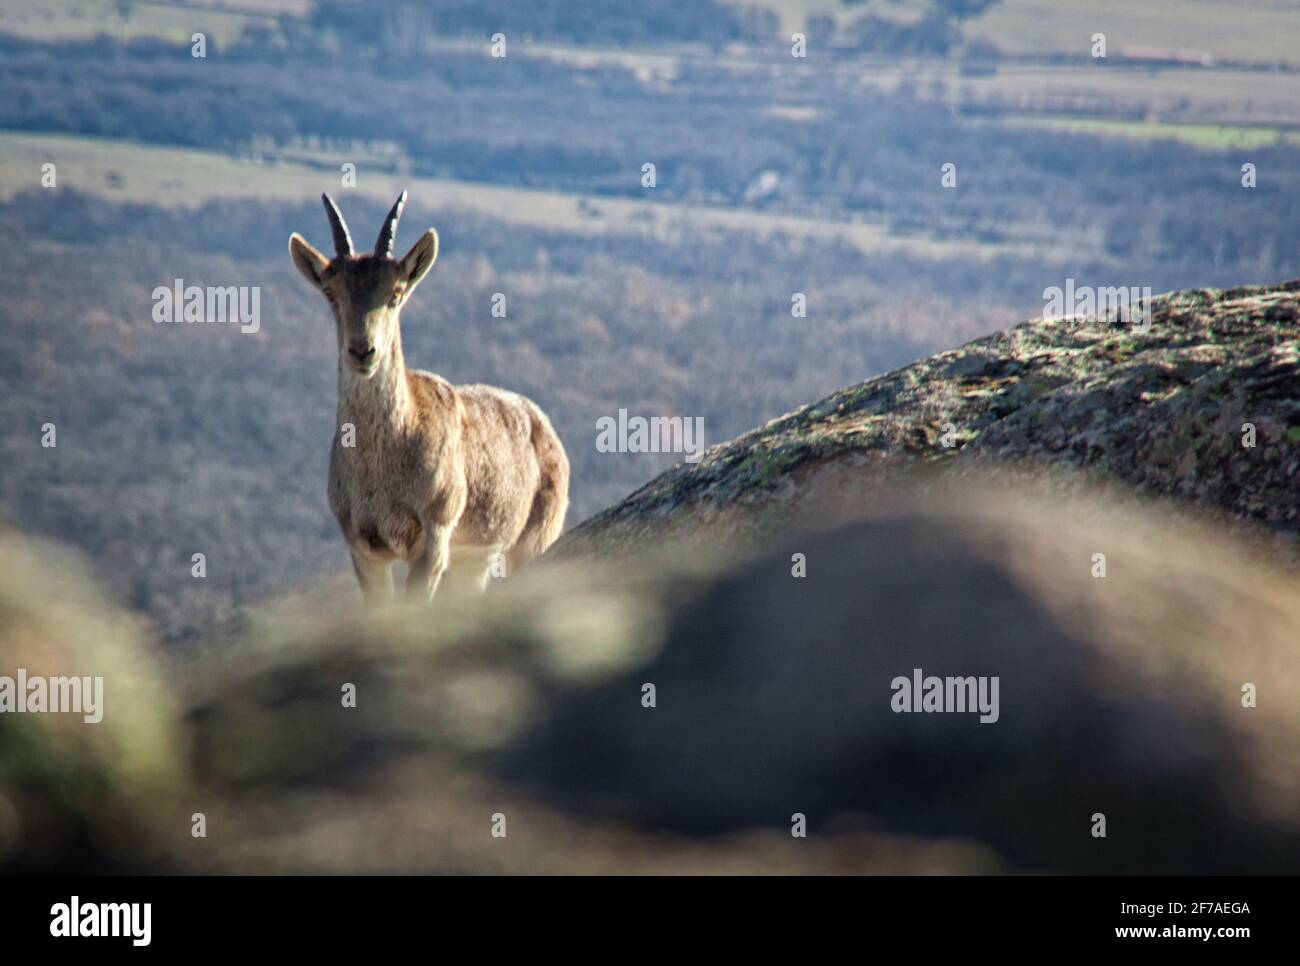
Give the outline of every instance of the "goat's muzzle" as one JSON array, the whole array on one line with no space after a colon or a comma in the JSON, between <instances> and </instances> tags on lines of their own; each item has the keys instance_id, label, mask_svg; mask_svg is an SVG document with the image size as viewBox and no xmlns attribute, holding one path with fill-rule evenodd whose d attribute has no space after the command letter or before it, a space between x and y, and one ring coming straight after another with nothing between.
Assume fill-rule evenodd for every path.
<instances>
[{"instance_id":1,"label":"goat's muzzle","mask_svg":"<svg viewBox=\"0 0 1300 966\"><path fill-rule=\"evenodd\" d=\"M347 353L351 364L355 370L367 375L374 367L376 360L376 347L366 342L351 342L348 347Z\"/></svg>"}]
</instances>

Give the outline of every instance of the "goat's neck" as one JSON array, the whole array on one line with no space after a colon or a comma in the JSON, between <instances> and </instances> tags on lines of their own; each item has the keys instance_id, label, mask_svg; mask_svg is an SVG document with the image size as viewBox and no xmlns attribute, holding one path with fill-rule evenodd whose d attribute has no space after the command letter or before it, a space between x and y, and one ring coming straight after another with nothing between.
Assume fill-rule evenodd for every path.
<instances>
[{"instance_id":1,"label":"goat's neck","mask_svg":"<svg viewBox=\"0 0 1300 966\"><path fill-rule=\"evenodd\" d=\"M339 374L338 423L352 422L359 429L364 426L374 430L398 431L409 422L413 415L414 405L409 385L399 336L396 335L374 374L365 379L351 369L340 353Z\"/></svg>"}]
</instances>

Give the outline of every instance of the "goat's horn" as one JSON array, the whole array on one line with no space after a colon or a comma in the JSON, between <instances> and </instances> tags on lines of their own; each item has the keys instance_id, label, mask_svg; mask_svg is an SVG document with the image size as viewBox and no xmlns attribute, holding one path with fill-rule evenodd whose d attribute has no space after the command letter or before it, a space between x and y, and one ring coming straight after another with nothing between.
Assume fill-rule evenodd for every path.
<instances>
[{"instance_id":1,"label":"goat's horn","mask_svg":"<svg viewBox=\"0 0 1300 966\"><path fill-rule=\"evenodd\" d=\"M389 212L381 229L376 242L374 253L381 257L391 257L398 223L407 199L407 192L403 191Z\"/></svg>"},{"instance_id":2,"label":"goat's horn","mask_svg":"<svg viewBox=\"0 0 1300 966\"><path fill-rule=\"evenodd\" d=\"M322 198L331 227L337 257L347 257L353 255L353 246L347 226L333 200L326 194L322 194Z\"/></svg>"}]
</instances>

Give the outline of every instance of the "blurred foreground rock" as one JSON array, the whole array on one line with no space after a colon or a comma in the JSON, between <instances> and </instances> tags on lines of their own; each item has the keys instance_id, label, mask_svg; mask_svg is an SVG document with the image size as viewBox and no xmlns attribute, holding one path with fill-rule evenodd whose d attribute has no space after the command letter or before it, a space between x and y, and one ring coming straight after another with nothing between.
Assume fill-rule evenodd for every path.
<instances>
[{"instance_id":1,"label":"blurred foreground rock","mask_svg":"<svg viewBox=\"0 0 1300 966\"><path fill-rule=\"evenodd\" d=\"M75 565L51 548L5 537L0 567L0 672L104 674L107 713L99 726L54 714L0 715L0 868L260 872L1300 872L1300 580L1262 544L1109 492L1084 491L1068 480L896 478L876 491L853 465L838 461L802 478L780 539L719 544L714 538L650 546L618 563L579 555L529 569L478 599L441 599L434 611L373 615L320 600L284 604L195 655L167 660L95 595ZM893 713L891 681L917 668L929 675L999 677L998 722L967 713ZM806 815L807 838L790 836L793 814ZM190 836L194 813L205 815L207 838ZM1258 688L1258 707L1242 707L1243 685ZM1107 838L1093 838L1094 813L1106 815ZM356 708L342 707L344 685L356 685ZM792 576L794 554L803 554L807 576ZM1106 555L1106 577L1093 577L1097 553Z\"/></svg>"}]
</instances>

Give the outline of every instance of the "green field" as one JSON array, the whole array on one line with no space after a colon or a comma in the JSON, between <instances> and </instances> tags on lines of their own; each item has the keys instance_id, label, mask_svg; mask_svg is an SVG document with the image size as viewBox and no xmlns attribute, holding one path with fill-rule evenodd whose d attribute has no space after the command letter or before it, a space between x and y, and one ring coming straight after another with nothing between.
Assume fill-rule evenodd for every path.
<instances>
[{"instance_id":1,"label":"green field","mask_svg":"<svg viewBox=\"0 0 1300 966\"><path fill-rule=\"evenodd\" d=\"M1002 122L1006 124L1076 132L1109 137L1118 137L1147 140L1160 139L1172 139L1203 149L1211 150L1248 149L1283 143L1300 144L1300 132L1273 129L1209 124L1170 124L1155 122L1133 122L1083 118L1012 118Z\"/></svg>"}]
</instances>

